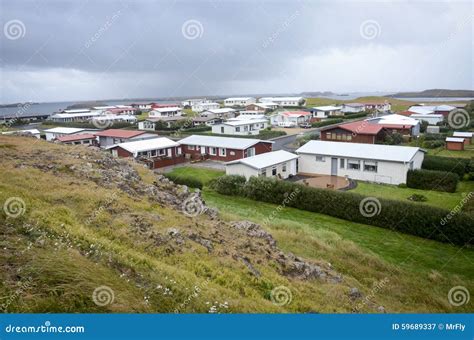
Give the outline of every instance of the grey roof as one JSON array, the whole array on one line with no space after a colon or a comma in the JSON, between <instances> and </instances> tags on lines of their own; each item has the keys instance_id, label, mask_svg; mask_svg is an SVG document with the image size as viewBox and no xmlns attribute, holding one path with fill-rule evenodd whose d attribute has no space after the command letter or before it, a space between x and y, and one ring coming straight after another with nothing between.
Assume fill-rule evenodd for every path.
<instances>
[{"instance_id":1,"label":"grey roof","mask_svg":"<svg viewBox=\"0 0 474 340\"><path fill-rule=\"evenodd\" d=\"M209 136L199 135L193 135L183 139L179 141L180 144L195 145L213 147L217 147L235 149L244 150L260 142L273 143L272 141L265 141L257 139L244 138L222 137Z\"/></svg>"},{"instance_id":2,"label":"grey roof","mask_svg":"<svg viewBox=\"0 0 474 340\"><path fill-rule=\"evenodd\" d=\"M354 158L371 159L375 160L399 162L410 162L418 151L424 152L425 151L417 147L395 146L372 144L352 143L332 142L326 141L310 141L295 151L299 154L310 154Z\"/></svg>"}]
</instances>

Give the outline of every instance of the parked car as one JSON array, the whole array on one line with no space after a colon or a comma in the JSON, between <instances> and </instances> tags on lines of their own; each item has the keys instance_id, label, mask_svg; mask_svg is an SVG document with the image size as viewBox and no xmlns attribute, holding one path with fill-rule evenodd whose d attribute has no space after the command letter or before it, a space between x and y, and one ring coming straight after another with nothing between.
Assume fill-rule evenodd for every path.
<instances>
[{"instance_id":1,"label":"parked car","mask_svg":"<svg viewBox=\"0 0 474 340\"><path fill-rule=\"evenodd\" d=\"M312 127L313 126L309 123L303 123L298 126L301 128L307 129Z\"/></svg>"}]
</instances>

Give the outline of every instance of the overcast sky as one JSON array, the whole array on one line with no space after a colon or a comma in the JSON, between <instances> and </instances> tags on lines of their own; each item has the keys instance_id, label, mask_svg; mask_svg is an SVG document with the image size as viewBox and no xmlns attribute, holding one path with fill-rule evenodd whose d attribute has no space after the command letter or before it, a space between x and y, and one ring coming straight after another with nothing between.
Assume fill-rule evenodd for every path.
<instances>
[{"instance_id":1,"label":"overcast sky","mask_svg":"<svg viewBox=\"0 0 474 340\"><path fill-rule=\"evenodd\" d=\"M99 0L51 1L0 0L1 40L0 52L1 102L86 100L94 99L185 96L262 93L298 93L304 91L324 91L347 92L418 90L433 88L474 89L473 25L474 13L472 1L227 1L103 1Z\"/></svg>"}]
</instances>

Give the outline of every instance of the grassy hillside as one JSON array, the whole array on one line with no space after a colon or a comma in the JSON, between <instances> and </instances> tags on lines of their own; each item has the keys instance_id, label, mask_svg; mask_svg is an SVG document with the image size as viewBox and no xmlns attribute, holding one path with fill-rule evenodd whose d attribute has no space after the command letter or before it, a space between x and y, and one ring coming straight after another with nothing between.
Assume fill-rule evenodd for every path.
<instances>
[{"instance_id":1,"label":"grassy hillside","mask_svg":"<svg viewBox=\"0 0 474 340\"><path fill-rule=\"evenodd\" d=\"M140 165L123 160L116 160L98 151L79 146L62 146L28 138L0 136L0 202L4 209L0 210L0 300L0 307L7 312L213 312L225 313L246 312L443 312L472 312L472 303L457 308L448 303L447 294L451 286L462 285L472 291L474 275L470 269L473 258L473 251L395 233L384 229L354 224L321 215L290 209L281 209L274 219L262 228L251 223L234 222L244 220L261 221L275 211L277 206L217 195L206 190L204 196L206 203L222 210L218 216L212 208L194 216L186 203L193 194L185 187L177 186ZM194 203L199 207L204 203L198 198Z\"/></svg>"},{"instance_id":2,"label":"grassy hillside","mask_svg":"<svg viewBox=\"0 0 474 340\"><path fill-rule=\"evenodd\" d=\"M306 107L320 106L338 104L359 102L357 103L382 103L386 101L390 102L392 105L392 111L402 111L413 105L413 102L392 98L386 97L370 96L365 97L360 97L355 99L349 100L338 100L326 98L307 98L306 103Z\"/></svg>"}]
</instances>

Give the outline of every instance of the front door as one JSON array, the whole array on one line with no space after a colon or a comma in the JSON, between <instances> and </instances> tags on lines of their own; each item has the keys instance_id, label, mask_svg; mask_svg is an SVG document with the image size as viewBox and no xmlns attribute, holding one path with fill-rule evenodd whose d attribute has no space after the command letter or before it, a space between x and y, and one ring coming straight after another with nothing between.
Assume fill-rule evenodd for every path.
<instances>
[{"instance_id":1,"label":"front door","mask_svg":"<svg viewBox=\"0 0 474 340\"><path fill-rule=\"evenodd\" d=\"M337 176L337 163L338 159L336 158L331 158L331 176Z\"/></svg>"}]
</instances>

